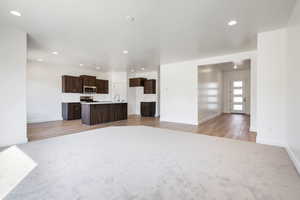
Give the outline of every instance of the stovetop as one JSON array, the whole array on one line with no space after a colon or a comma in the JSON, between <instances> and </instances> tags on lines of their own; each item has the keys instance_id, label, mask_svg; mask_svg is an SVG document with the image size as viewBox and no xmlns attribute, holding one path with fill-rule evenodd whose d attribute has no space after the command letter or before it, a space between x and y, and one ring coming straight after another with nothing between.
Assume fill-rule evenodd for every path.
<instances>
[{"instance_id":1,"label":"stovetop","mask_svg":"<svg viewBox=\"0 0 300 200\"><path fill-rule=\"evenodd\" d=\"M81 102L87 102L89 103L92 102L90 103L94 102L98 102L100 101L88 100L81 100Z\"/></svg>"}]
</instances>

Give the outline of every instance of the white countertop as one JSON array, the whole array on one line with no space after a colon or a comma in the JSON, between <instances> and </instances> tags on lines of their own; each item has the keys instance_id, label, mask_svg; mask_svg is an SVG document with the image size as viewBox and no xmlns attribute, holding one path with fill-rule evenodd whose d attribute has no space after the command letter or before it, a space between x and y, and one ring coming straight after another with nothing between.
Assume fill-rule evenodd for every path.
<instances>
[{"instance_id":1,"label":"white countertop","mask_svg":"<svg viewBox=\"0 0 300 200\"><path fill-rule=\"evenodd\" d=\"M81 104L93 104L91 105L98 104L115 104L126 103L128 102L116 102L104 101L100 101L98 102L81 102Z\"/></svg>"}]
</instances>

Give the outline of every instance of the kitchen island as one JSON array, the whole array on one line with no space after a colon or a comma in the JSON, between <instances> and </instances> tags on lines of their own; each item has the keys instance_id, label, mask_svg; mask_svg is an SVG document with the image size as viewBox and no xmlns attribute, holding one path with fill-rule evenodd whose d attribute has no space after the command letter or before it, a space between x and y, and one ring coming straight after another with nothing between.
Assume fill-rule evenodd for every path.
<instances>
[{"instance_id":1,"label":"kitchen island","mask_svg":"<svg viewBox=\"0 0 300 200\"><path fill-rule=\"evenodd\" d=\"M110 122L117 121L126 120L127 118L127 103L115 102L93 102L89 103L80 103L82 104L81 108L82 116L82 123L88 125L93 125Z\"/></svg>"}]
</instances>

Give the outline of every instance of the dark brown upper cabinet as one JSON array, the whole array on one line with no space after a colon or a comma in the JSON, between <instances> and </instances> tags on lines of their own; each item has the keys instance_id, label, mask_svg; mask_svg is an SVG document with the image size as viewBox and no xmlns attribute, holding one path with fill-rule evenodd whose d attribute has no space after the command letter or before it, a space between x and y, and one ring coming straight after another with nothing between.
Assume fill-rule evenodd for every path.
<instances>
[{"instance_id":1,"label":"dark brown upper cabinet","mask_svg":"<svg viewBox=\"0 0 300 200\"><path fill-rule=\"evenodd\" d=\"M143 87L144 85L144 83L146 79L144 78L133 78L129 79L129 87Z\"/></svg>"},{"instance_id":2,"label":"dark brown upper cabinet","mask_svg":"<svg viewBox=\"0 0 300 200\"><path fill-rule=\"evenodd\" d=\"M98 94L108 94L109 92L109 88L108 84L109 86L109 81L107 80L102 80L96 79L96 83L97 91Z\"/></svg>"},{"instance_id":3,"label":"dark brown upper cabinet","mask_svg":"<svg viewBox=\"0 0 300 200\"><path fill-rule=\"evenodd\" d=\"M144 94L156 94L156 80L152 79L150 80L145 80L144 83Z\"/></svg>"},{"instance_id":4,"label":"dark brown upper cabinet","mask_svg":"<svg viewBox=\"0 0 300 200\"><path fill-rule=\"evenodd\" d=\"M70 76L64 75L66 76L62 76L62 92L65 93L82 93L82 87L83 87L82 83L82 79L79 77Z\"/></svg>"},{"instance_id":5,"label":"dark brown upper cabinet","mask_svg":"<svg viewBox=\"0 0 300 200\"><path fill-rule=\"evenodd\" d=\"M82 79L83 85L84 86L96 86L96 76L81 75L80 78Z\"/></svg>"}]
</instances>

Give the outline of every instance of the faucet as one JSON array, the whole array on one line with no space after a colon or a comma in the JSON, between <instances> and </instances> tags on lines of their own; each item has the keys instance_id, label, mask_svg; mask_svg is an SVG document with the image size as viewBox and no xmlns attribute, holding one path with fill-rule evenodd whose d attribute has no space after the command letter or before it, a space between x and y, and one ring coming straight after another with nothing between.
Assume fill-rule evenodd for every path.
<instances>
[{"instance_id":1,"label":"faucet","mask_svg":"<svg viewBox=\"0 0 300 200\"><path fill-rule=\"evenodd\" d=\"M118 94L116 95L114 95L114 101L119 102L120 102L120 95Z\"/></svg>"}]
</instances>

